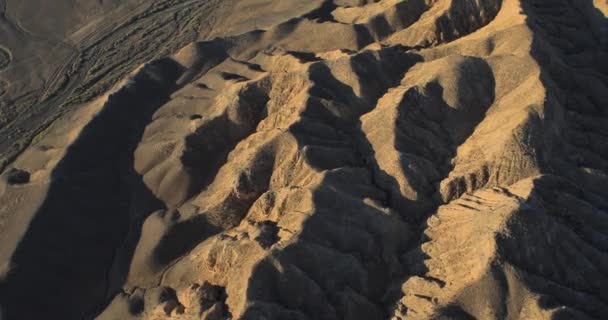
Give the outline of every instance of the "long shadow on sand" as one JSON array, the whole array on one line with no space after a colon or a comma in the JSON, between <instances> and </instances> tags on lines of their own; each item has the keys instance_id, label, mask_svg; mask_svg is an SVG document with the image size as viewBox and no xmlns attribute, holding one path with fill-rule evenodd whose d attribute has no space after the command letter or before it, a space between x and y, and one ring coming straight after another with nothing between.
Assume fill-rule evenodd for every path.
<instances>
[{"instance_id":1,"label":"long shadow on sand","mask_svg":"<svg viewBox=\"0 0 608 320\"><path fill-rule=\"evenodd\" d=\"M174 88L175 81L183 71L180 66L170 60L160 60L146 66L124 87L111 95L103 109L85 128L52 173L52 180L47 197L34 218L12 257L13 270L0 285L0 303L4 309L6 319L81 319L89 317L114 291L119 289L126 276L138 233L138 229L146 215L164 206L156 199L143 183L142 178L133 168L133 153L143 133L155 110L165 102Z\"/></svg>"}]
</instances>

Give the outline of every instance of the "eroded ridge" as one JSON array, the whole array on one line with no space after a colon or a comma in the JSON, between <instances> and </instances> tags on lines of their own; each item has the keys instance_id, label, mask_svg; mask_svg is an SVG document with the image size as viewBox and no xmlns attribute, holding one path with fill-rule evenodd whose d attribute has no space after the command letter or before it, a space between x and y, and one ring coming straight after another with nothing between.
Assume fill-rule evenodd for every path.
<instances>
[{"instance_id":1,"label":"eroded ridge","mask_svg":"<svg viewBox=\"0 0 608 320\"><path fill-rule=\"evenodd\" d=\"M214 39L194 42L169 57L144 65L110 92L55 124L4 172L0 192L0 232L0 239L8 244L0 247L0 303L8 320L52 314L67 319L517 319L603 318L608 312L607 246L608 233L605 132L601 124L606 114L605 17L591 1L448 0L368 1L320 1L282 12L280 18L260 13L260 22L250 17L233 26L223 22ZM235 7L254 8L260 3L236 2ZM76 307L60 303L67 300L78 302ZM67 288L59 294L51 294L59 286ZM26 302L38 307L23 310ZM587 33L578 38L577 28Z\"/></svg>"}]
</instances>

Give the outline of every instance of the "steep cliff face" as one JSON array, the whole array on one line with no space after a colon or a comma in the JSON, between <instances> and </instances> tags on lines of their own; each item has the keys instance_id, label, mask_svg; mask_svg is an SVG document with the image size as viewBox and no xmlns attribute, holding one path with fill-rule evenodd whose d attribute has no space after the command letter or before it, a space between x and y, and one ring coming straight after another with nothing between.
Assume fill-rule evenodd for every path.
<instances>
[{"instance_id":1,"label":"steep cliff face","mask_svg":"<svg viewBox=\"0 0 608 320\"><path fill-rule=\"evenodd\" d=\"M592 1L549 0L341 0L318 2L291 8L271 1L237 0L233 11L219 9L212 40L196 41L170 56L143 65L113 89L58 120L5 170L0 188L0 301L7 319L32 319L44 316L67 319L601 319L608 315L608 139L608 56L608 31L605 7Z\"/></svg>"}]
</instances>

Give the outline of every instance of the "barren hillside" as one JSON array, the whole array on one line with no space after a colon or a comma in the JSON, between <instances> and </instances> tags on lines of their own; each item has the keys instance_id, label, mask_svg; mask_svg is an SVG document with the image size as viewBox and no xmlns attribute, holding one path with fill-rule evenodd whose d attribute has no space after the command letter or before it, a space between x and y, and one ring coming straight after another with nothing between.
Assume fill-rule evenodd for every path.
<instances>
[{"instance_id":1,"label":"barren hillside","mask_svg":"<svg viewBox=\"0 0 608 320\"><path fill-rule=\"evenodd\" d=\"M84 1L0 0L0 151L4 157L0 186L0 319L95 319L106 320L207 319L328 319L608 319L608 21L606 0L172 0Z\"/></svg>"}]
</instances>

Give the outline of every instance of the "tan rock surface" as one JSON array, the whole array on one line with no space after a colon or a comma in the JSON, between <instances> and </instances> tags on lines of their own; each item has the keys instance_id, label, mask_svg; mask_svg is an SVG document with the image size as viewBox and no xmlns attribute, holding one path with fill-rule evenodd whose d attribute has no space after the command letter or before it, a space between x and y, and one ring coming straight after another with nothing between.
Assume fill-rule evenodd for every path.
<instances>
[{"instance_id":1,"label":"tan rock surface","mask_svg":"<svg viewBox=\"0 0 608 320\"><path fill-rule=\"evenodd\" d=\"M0 96L21 107L0 130L15 136L20 125L28 146L8 154L0 185L0 305L5 319L400 319L602 319L608 316L608 22L602 0L378 0L281 1L261 0L207 1L60 1L52 8L45 1L2 2L0 55ZM71 64L64 86L51 87L49 75L60 73ZM35 72L26 59L29 51L38 53L31 61L51 61ZM13 99L26 89L36 102ZM48 50L49 43L63 43L67 49ZM32 110L41 110L35 122L27 122Z\"/></svg>"}]
</instances>

